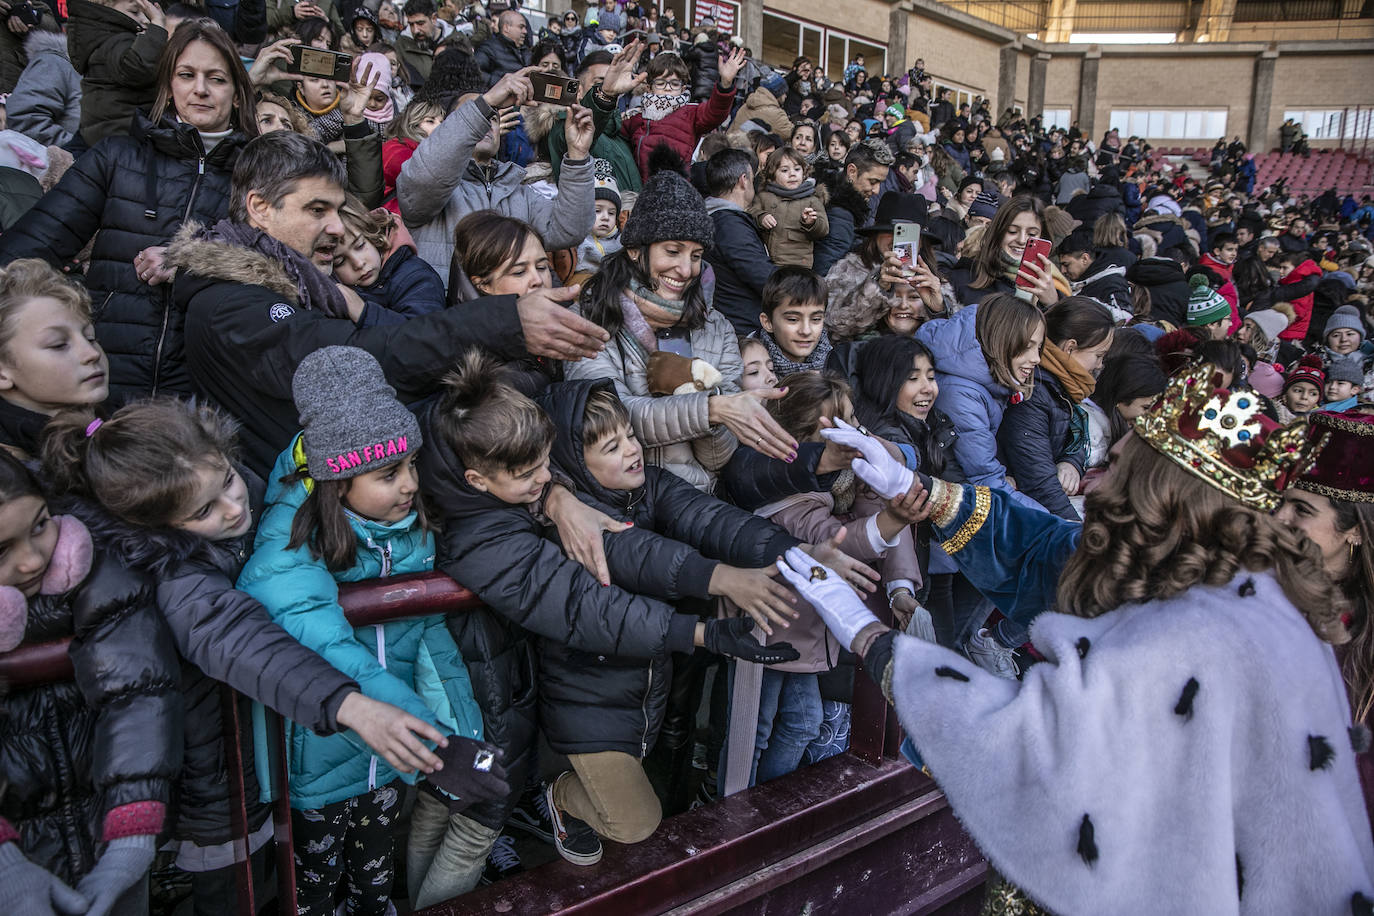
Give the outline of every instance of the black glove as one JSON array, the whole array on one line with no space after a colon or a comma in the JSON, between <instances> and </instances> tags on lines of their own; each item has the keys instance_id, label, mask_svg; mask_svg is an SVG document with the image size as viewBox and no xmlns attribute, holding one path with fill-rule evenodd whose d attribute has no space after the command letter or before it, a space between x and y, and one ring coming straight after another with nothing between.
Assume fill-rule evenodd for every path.
<instances>
[{"instance_id":1,"label":"black glove","mask_svg":"<svg viewBox=\"0 0 1374 916\"><path fill-rule=\"evenodd\" d=\"M712 619L705 622L703 644L706 649L714 653L764 665L770 665L797 660L800 654L786 641L763 646L750 633L754 626L753 619L746 616L723 619Z\"/></svg>"},{"instance_id":2,"label":"black glove","mask_svg":"<svg viewBox=\"0 0 1374 916\"><path fill-rule=\"evenodd\" d=\"M435 748L435 753L443 763L443 768L425 777L432 786L456 798L444 797L452 812L456 813L475 803L508 797L511 791L507 779L507 774L500 762L503 753L495 745L450 734L447 747Z\"/></svg>"}]
</instances>

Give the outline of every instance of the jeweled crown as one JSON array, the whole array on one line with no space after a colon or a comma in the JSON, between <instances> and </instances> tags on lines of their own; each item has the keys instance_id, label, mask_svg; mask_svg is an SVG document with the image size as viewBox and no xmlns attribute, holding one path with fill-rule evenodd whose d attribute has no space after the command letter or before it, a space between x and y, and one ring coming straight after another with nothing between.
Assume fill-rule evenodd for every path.
<instances>
[{"instance_id":1,"label":"jeweled crown","mask_svg":"<svg viewBox=\"0 0 1374 916\"><path fill-rule=\"evenodd\" d=\"M1261 412L1261 400L1253 391L1231 391L1217 386L1220 376L1215 366L1203 362L1181 370L1170 379L1158 403L1134 421L1135 432L1178 465L1251 508L1268 513L1278 507L1284 489L1310 467L1321 444L1309 441L1306 420L1300 420L1284 428Z\"/></svg>"}]
</instances>

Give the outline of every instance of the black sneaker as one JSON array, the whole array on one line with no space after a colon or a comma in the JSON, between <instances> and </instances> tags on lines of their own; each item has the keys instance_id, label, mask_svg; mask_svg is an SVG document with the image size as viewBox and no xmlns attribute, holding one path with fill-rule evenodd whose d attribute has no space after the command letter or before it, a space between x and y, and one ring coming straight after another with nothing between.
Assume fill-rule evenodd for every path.
<instances>
[{"instance_id":1,"label":"black sneaker","mask_svg":"<svg viewBox=\"0 0 1374 916\"><path fill-rule=\"evenodd\" d=\"M512 838L502 833L495 842L488 856L479 884L484 886L523 873L524 869Z\"/></svg>"},{"instance_id":2,"label":"black sneaker","mask_svg":"<svg viewBox=\"0 0 1374 916\"><path fill-rule=\"evenodd\" d=\"M544 793L547 808L551 815L554 828L554 841L558 852L567 861L575 865L588 866L598 863L602 857L602 841L587 823L564 812L558 810L553 800L553 789L556 779L546 785Z\"/></svg>"},{"instance_id":3,"label":"black sneaker","mask_svg":"<svg viewBox=\"0 0 1374 916\"><path fill-rule=\"evenodd\" d=\"M537 782L526 789L507 821L507 827L521 831L536 837L548 843L554 843L554 829L546 796L546 784Z\"/></svg>"}]
</instances>

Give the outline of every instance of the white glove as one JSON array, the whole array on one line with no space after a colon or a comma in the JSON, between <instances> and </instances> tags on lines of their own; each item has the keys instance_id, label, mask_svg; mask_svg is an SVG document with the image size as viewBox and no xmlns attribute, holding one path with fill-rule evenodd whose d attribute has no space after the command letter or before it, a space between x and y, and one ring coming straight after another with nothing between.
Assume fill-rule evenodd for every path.
<instances>
[{"instance_id":1,"label":"white glove","mask_svg":"<svg viewBox=\"0 0 1374 916\"><path fill-rule=\"evenodd\" d=\"M836 427L822 429L821 433L826 439L859 451L864 457L854 459L851 463L854 473L870 487L885 499L892 499L911 490L915 474L891 456L882 442L872 436L864 434L841 419L835 418Z\"/></svg>"},{"instance_id":2,"label":"white glove","mask_svg":"<svg viewBox=\"0 0 1374 916\"><path fill-rule=\"evenodd\" d=\"M814 608L843 647L851 648L858 633L866 627L879 621L842 577L832 570L820 565L810 556L794 546L777 563L778 570Z\"/></svg>"}]
</instances>

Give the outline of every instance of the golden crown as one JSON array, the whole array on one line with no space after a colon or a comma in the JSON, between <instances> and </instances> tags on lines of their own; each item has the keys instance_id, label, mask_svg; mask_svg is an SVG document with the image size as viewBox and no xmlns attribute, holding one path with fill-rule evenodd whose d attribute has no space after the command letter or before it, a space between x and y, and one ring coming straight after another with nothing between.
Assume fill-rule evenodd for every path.
<instances>
[{"instance_id":1,"label":"golden crown","mask_svg":"<svg viewBox=\"0 0 1374 916\"><path fill-rule=\"evenodd\" d=\"M1248 507L1268 513L1278 508L1283 490L1312 465L1321 445L1308 440L1306 420L1300 420L1284 428L1261 412L1261 399L1251 391L1230 391L1217 385L1220 376L1215 366L1205 362L1182 369L1170 379L1158 403L1134 421L1135 431L1153 447L1185 469Z\"/></svg>"}]
</instances>

